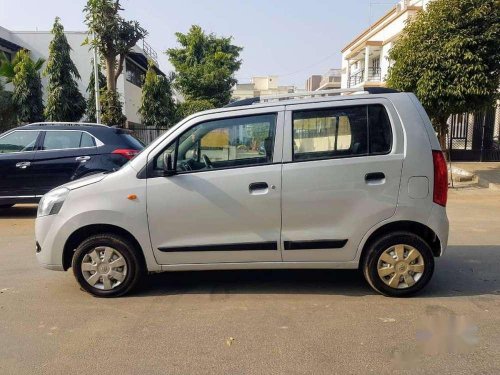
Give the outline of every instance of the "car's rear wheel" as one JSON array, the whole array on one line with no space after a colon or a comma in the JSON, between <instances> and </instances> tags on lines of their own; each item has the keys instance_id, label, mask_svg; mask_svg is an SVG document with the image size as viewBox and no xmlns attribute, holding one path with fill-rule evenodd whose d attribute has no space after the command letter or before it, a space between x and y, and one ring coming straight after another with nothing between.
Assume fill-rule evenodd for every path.
<instances>
[{"instance_id":1,"label":"car's rear wheel","mask_svg":"<svg viewBox=\"0 0 500 375\"><path fill-rule=\"evenodd\" d=\"M132 290L139 282L144 272L144 267L138 256L135 248L130 242L123 238L114 234L99 234L91 237L82 242L77 248L72 259L72 266L75 277L82 288L88 292L98 297L115 297L123 295Z\"/></svg>"},{"instance_id":2,"label":"car's rear wheel","mask_svg":"<svg viewBox=\"0 0 500 375\"><path fill-rule=\"evenodd\" d=\"M421 237L409 232L396 232L381 237L372 243L368 249L363 261L362 265L364 276L373 289L387 296L398 297L402 297L412 295L422 290L431 279L434 269L434 258L431 250L429 246Z\"/></svg>"}]
</instances>

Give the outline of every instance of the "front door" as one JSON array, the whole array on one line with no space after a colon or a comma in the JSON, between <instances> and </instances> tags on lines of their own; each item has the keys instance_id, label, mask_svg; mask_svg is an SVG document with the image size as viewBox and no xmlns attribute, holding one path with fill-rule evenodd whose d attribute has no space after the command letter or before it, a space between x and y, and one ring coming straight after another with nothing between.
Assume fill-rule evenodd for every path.
<instances>
[{"instance_id":1,"label":"front door","mask_svg":"<svg viewBox=\"0 0 500 375\"><path fill-rule=\"evenodd\" d=\"M376 224L392 216L396 209L402 169L403 156L401 127L396 125L398 120L397 115L390 103L371 99L360 105L349 105L350 100L326 104L317 104L313 110L310 106L287 106L285 131L282 200L283 214L282 240L284 261L322 262L345 262L353 260L362 237Z\"/></svg>"},{"instance_id":2,"label":"front door","mask_svg":"<svg viewBox=\"0 0 500 375\"><path fill-rule=\"evenodd\" d=\"M38 137L40 132L37 130L16 130L5 135L0 138L0 198L4 197L29 197L34 195L34 180L32 174L32 164Z\"/></svg>"},{"instance_id":3,"label":"front door","mask_svg":"<svg viewBox=\"0 0 500 375\"><path fill-rule=\"evenodd\" d=\"M149 177L147 185L147 209L151 240L157 261L161 264L193 264L282 261L279 245L281 222L281 157L283 112L277 112L218 119L198 122L181 134L164 149L150 159L157 177ZM178 173L167 178L161 174L166 152L172 154Z\"/></svg>"}]
</instances>

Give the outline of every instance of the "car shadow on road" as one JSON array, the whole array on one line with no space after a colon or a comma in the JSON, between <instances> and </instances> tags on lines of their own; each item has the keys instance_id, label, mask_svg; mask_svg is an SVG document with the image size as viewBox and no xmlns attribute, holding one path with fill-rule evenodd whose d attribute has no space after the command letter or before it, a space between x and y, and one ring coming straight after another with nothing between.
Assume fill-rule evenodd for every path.
<instances>
[{"instance_id":1,"label":"car shadow on road","mask_svg":"<svg viewBox=\"0 0 500 375\"><path fill-rule=\"evenodd\" d=\"M8 208L0 209L0 220L5 219L12 219L35 218L37 213L37 205L27 204L18 205Z\"/></svg>"},{"instance_id":2,"label":"car shadow on road","mask_svg":"<svg viewBox=\"0 0 500 375\"><path fill-rule=\"evenodd\" d=\"M373 295L377 294L371 290L358 270L239 270L237 271L189 271L165 273L150 275L146 280L143 287L133 294L133 297L141 297L165 295L196 294L218 295L241 294L313 294L355 296ZM436 260L435 273L429 285L416 298L425 298L469 296L488 294L500 295L500 276L497 271L500 260L500 246L450 246L445 256Z\"/></svg>"}]
</instances>

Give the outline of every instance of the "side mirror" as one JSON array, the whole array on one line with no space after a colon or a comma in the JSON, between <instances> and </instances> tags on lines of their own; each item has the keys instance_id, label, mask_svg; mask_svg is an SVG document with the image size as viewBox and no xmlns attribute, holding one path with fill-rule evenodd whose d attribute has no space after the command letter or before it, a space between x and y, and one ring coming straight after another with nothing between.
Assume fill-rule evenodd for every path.
<instances>
[{"instance_id":1,"label":"side mirror","mask_svg":"<svg viewBox=\"0 0 500 375\"><path fill-rule=\"evenodd\" d=\"M172 155L169 153L165 153L163 157L163 168L164 176L172 176L176 174L176 171L173 165L172 159Z\"/></svg>"}]
</instances>

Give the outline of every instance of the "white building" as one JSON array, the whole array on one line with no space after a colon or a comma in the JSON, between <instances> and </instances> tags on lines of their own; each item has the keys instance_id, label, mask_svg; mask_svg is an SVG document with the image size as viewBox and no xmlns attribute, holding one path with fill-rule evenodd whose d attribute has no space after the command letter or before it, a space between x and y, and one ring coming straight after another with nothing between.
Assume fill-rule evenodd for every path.
<instances>
[{"instance_id":1,"label":"white building","mask_svg":"<svg viewBox=\"0 0 500 375\"><path fill-rule=\"evenodd\" d=\"M157 58L156 53L146 42L142 41L134 47L125 60L123 72L118 79L117 88L123 103L123 112L127 119L127 124L142 123L138 111L140 107L143 77L147 68L147 60L151 59L156 62ZM10 31L0 26L0 51L4 52L11 59L20 48L30 50L33 59L42 58L48 60L49 44L53 37L50 31ZM93 52L88 45L81 46L88 34L83 31L65 31L66 38L72 49L71 57L77 68L81 77L78 83L80 91L85 97L89 96L86 91L92 70L91 61L93 57ZM45 102L47 95L46 88L48 84L47 77L42 75L42 81ZM163 74L159 69L158 73Z\"/></svg>"},{"instance_id":2,"label":"white building","mask_svg":"<svg viewBox=\"0 0 500 375\"><path fill-rule=\"evenodd\" d=\"M400 0L394 7L345 46L342 50L342 75L341 88L356 87L371 87L384 86L390 62L388 58L388 54L394 42L398 38L404 27L406 22L420 10L423 9L430 0Z\"/></svg>"},{"instance_id":3,"label":"white building","mask_svg":"<svg viewBox=\"0 0 500 375\"><path fill-rule=\"evenodd\" d=\"M234 100L238 100L268 95L272 95L292 93L297 92L297 88L294 86L280 86L278 76L261 76L251 78L251 83L237 84L233 87L232 98Z\"/></svg>"}]
</instances>

